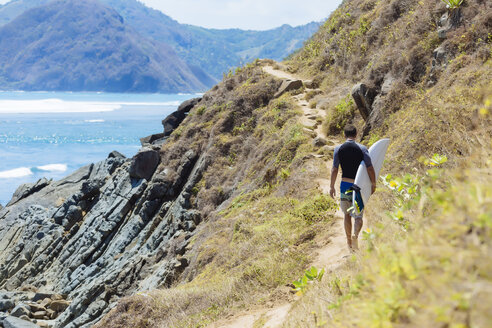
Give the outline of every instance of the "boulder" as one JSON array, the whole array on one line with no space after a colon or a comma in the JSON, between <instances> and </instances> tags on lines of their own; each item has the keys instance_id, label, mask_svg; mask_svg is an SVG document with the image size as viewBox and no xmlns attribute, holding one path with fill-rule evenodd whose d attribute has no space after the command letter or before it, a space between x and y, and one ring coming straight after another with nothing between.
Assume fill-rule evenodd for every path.
<instances>
[{"instance_id":1,"label":"boulder","mask_svg":"<svg viewBox=\"0 0 492 328\"><path fill-rule=\"evenodd\" d=\"M31 322L18 318L11 316L9 316L3 320L3 324L4 328L39 328L39 326Z\"/></svg>"},{"instance_id":2,"label":"boulder","mask_svg":"<svg viewBox=\"0 0 492 328\"><path fill-rule=\"evenodd\" d=\"M390 92L393 85L395 81L395 79L391 74L387 74L384 79L383 83L381 87L381 95L386 95Z\"/></svg>"},{"instance_id":3,"label":"boulder","mask_svg":"<svg viewBox=\"0 0 492 328\"><path fill-rule=\"evenodd\" d=\"M50 309L57 312L63 312L70 304L70 302L65 300L56 300L52 302L51 303L49 306Z\"/></svg>"},{"instance_id":4,"label":"boulder","mask_svg":"<svg viewBox=\"0 0 492 328\"><path fill-rule=\"evenodd\" d=\"M40 304L35 303L31 303L29 304L31 312L35 312L46 311L46 310L45 306L44 306Z\"/></svg>"},{"instance_id":5,"label":"boulder","mask_svg":"<svg viewBox=\"0 0 492 328\"><path fill-rule=\"evenodd\" d=\"M57 312L51 309L47 309L47 315L50 320L52 320L56 318L57 314Z\"/></svg>"},{"instance_id":6,"label":"boulder","mask_svg":"<svg viewBox=\"0 0 492 328\"><path fill-rule=\"evenodd\" d=\"M43 293L39 292L37 293L36 293L32 299L33 302L36 302L40 300L48 299L52 297L52 294L47 293Z\"/></svg>"},{"instance_id":7,"label":"boulder","mask_svg":"<svg viewBox=\"0 0 492 328\"><path fill-rule=\"evenodd\" d=\"M323 138L319 137L316 137L313 141L312 143L314 147L321 147L327 145L327 141Z\"/></svg>"},{"instance_id":8,"label":"boulder","mask_svg":"<svg viewBox=\"0 0 492 328\"><path fill-rule=\"evenodd\" d=\"M313 138L314 138L318 135L317 134L316 132L312 130L307 128L303 128L304 133L305 133L309 136Z\"/></svg>"},{"instance_id":9,"label":"boulder","mask_svg":"<svg viewBox=\"0 0 492 328\"><path fill-rule=\"evenodd\" d=\"M306 80L304 81L303 82L304 86L309 89L315 89L319 87L319 83L316 82L312 80Z\"/></svg>"},{"instance_id":10,"label":"boulder","mask_svg":"<svg viewBox=\"0 0 492 328\"><path fill-rule=\"evenodd\" d=\"M53 326L50 325L45 321L38 320L36 323L39 327L44 328L49 328Z\"/></svg>"},{"instance_id":11,"label":"boulder","mask_svg":"<svg viewBox=\"0 0 492 328\"><path fill-rule=\"evenodd\" d=\"M438 31L438 35L440 39L446 39L447 37L447 33L451 30L457 27L461 24L462 18L461 8L457 8L455 9L449 10L444 14L441 17L438 23L439 27Z\"/></svg>"},{"instance_id":12,"label":"boulder","mask_svg":"<svg viewBox=\"0 0 492 328\"><path fill-rule=\"evenodd\" d=\"M31 314L31 317L35 319L44 319L47 315L47 311L37 311L39 312L35 312Z\"/></svg>"},{"instance_id":13,"label":"boulder","mask_svg":"<svg viewBox=\"0 0 492 328\"><path fill-rule=\"evenodd\" d=\"M51 296L51 300L55 301L60 300L65 300L67 297L67 295L65 295L55 294Z\"/></svg>"},{"instance_id":14,"label":"boulder","mask_svg":"<svg viewBox=\"0 0 492 328\"><path fill-rule=\"evenodd\" d=\"M442 46L440 46L433 51L433 56L432 67L434 68L438 66L446 66L447 54L447 53L446 49Z\"/></svg>"},{"instance_id":15,"label":"boulder","mask_svg":"<svg viewBox=\"0 0 492 328\"><path fill-rule=\"evenodd\" d=\"M117 151L113 151L108 155L108 159L109 158L126 159L126 156Z\"/></svg>"},{"instance_id":16,"label":"boulder","mask_svg":"<svg viewBox=\"0 0 492 328\"><path fill-rule=\"evenodd\" d=\"M155 143L153 142L157 142L161 140L162 139L166 138L166 137L165 133L161 133L157 134L154 134L140 139L141 145L144 146L151 145Z\"/></svg>"},{"instance_id":17,"label":"boulder","mask_svg":"<svg viewBox=\"0 0 492 328\"><path fill-rule=\"evenodd\" d=\"M18 187L7 206L14 204L20 200L25 198L41 190L45 187L49 185L52 181L45 178L42 178L35 183L29 184L24 184Z\"/></svg>"},{"instance_id":18,"label":"boulder","mask_svg":"<svg viewBox=\"0 0 492 328\"><path fill-rule=\"evenodd\" d=\"M26 304L21 303L17 305L16 305L12 311L11 311L10 315L18 318L24 315L29 316L31 312L31 310L30 306Z\"/></svg>"},{"instance_id":19,"label":"boulder","mask_svg":"<svg viewBox=\"0 0 492 328\"><path fill-rule=\"evenodd\" d=\"M144 148L136 154L132 159L131 165L129 171L130 177L137 179L145 179L149 182L159 163L160 159L159 152L149 148Z\"/></svg>"},{"instance_id":20,"label":"boulder","mask_svg":"<svg viewBox=\"0 0 492 328\"><path fill-rule=\"evenodd\" d=\"M290 91L299 89L303 87L303 82L300 80L284 80L279 88L277 92L274 96L274 98L277 98L281 96L285 93Z\"/></svg>"},{"instance_id":21,"label":"boulder","mask_svg":"<svg viewBox=\"0 0 492 328\"><path fill-rule=\"evenodd\" d=\"M181 104L176 111L171 114L162 121L162 124L164 128L164 136L170 136L173 131L181 124L186 117L189 112L200 102L202 98L195 98L186 101Z\"/></svg>"},{"instance_id":22,"label":"boulder","mask_svg":"<svg viewBox=\"0 0 492 328\"><path fill-rule=\"evenodd\" d=\"M0 311L4 311L3 312L13 309L15 305L13 301L9 299L3 299L1 300L0 301Z\"/></svg>"},{"instance_id":23,"label":"boulder","mask_svg":"<svg viewBox=\"0 0 492 328\"><path fill-rule=\"evenodd\" d=\"M353 87L351 94L364 120L367 121L371 113L372 109L372 105L377 95L376 89L369 87L362 83L359 83Z\"/></svg>"}]
</instances>

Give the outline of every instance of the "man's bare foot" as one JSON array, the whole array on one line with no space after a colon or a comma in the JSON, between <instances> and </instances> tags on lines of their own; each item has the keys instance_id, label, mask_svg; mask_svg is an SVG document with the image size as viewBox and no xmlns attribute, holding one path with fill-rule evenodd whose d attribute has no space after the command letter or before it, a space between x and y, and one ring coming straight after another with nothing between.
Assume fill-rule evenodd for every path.
<instances>
[{"instance_id":1,"label":"man's bare foot","mask_svg":"<svg viewBox=\"0 0 492 328\"><path fill-rule=\"evenodd\" d=\"M350 251L353 251L352 240L351 238L347 238L347 244Z\"/></svg>"},{"instance_id":2,"label":"man's bare foot","mask_svg":"<svg viewBox=\"0 0 492 328\"><path fill-rule=\"evenodd\" d=\"M358 250L358 238L356 236L352 236L351 243L352 247L354 250Z\"/></svg>"}]
</instances>

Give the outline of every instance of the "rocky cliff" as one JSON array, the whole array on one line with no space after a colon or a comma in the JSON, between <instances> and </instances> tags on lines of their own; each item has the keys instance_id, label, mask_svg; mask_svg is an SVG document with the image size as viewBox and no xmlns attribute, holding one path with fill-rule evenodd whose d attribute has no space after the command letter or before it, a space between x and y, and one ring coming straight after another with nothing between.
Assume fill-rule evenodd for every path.
<instances>
[{"instance_id":1,"label":"rocky cliff","mask_svg":"<svg viewBox=\"0 0 492 328\"><path fill-rule=\"evenodd\" d=\"M9 312L16 306L31 305L43 294L68 300L69 307L53 314L47 300L41 313L25 311L30 317L39 319L38 324L49 324L58 327L89 327L100 319L122 296L170 285L178 279L188 265L188 260L184 255L198 225L210 212L233 195L240 181L237 177L250 168L244 164L236 174L224 174L223 170L215 171L229 154L229 148L234 147L238 157L244 152L254 154L255 139L249 138L250 144L220 143L226 131L243 126L244 119L249 117L250 124L255 124L253 110L267 104L277 90L278 84L271 78L267 81L259 69L250 67L248 73L231 78L208 93L203 98L186 102L163 123L168 136L174 130L170 139L158 140L146 139L145 146L131 160L114 151L104 161L84 167L60 181L41 180L34 184L20 186L10 203L0 211L0 288L12 292L1 294L8 302L0 311ZM213 185L198 186L204 175L222 178L230 181L228 187ZM235 129L235 139L252 137L252 128ZM232 88L247 80L249 84L242 94L231 93ZM210 115L219 118L214 122L209 121ZM186 125L178 126L186 117ZM232 112L229 108L241 109Z\"/></svg>"}]
</instances>

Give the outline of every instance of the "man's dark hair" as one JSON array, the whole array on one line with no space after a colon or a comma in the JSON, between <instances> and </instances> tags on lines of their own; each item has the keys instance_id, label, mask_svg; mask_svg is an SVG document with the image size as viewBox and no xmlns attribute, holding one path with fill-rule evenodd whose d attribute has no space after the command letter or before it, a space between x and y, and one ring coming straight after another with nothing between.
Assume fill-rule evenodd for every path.
<instances>
[{"instance_id":1,"label":"man's dark hair","mask_svg":"<svg viewBox=\"0 0 492 328\"><path fill-rule=\"evenodd\" d=\"M345 137L350 138L350 137L353 138L357 136L357 130L355 126L351 124L347 124L344 129L344 133Z\"/></svg>"}]
</instances>

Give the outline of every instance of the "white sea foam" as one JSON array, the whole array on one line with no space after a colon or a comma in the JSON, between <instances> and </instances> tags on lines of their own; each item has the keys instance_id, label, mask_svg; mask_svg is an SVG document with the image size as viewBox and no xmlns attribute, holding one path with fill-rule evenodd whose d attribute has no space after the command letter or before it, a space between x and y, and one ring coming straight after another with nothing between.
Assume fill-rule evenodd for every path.
<instances>
[{"instance_id":1,"label":"white sea foam","mask_svg":"<svg viewBox=\"0 0 492 328\"><path fill-rule=\"evenodd\" d=\"M67 101L55 98L50 99L30 100L0 100L0 113L57 113L108 112L121 109L123 105L132 106L177 106L181 103L180 101L158 102L120 102L74 101Z\"/></svg>"},{"instance_id":2,"label":"white sea foam","mask_svg":"<svg viewBox=\"0 0 492 328\"><path fill-rule=\"evenodd\" d=\"M51 172L63 172L67 171L67 165L65 164L48 164L50 165L38 166L36 168L37 170Z\"/></svg>"},{"instance_id":3,"label":"white sea foam","mask_svg":"<svg viewBox=\"0 0 492 328\"><path fill-rule=\"evenodd\" d=\"M103 123L106 121L102 119L93 119L91 120L86 120L83 122L88 123Z\"/></svg>"},{"instance_id":4,"label":"white sea foam","mask_svg":"<svg viewBox=\"0 0 492 328\"><path fill-rule=\"evenodd\" d=\"M40 100L0 100L0 113L67 113L74 112L72 113L81 112L104 112L113 111L121 108L121 104L98 102L89 102L67 101L59 99L42 99Z\"/></svg>"},{"instance_id":5,"label":"white sea foam","mask_svg":"<svg viewBox=\"0 0 492 328\"><path fill-rule=\"evenodd\" d=\"M18 168L10 170L4 171L0 171L0 179L17 178L28 176L33 174L33 171L32 173L31 169L24 167L20 167L22 168Z\"/></svg>"}]
</instances>

